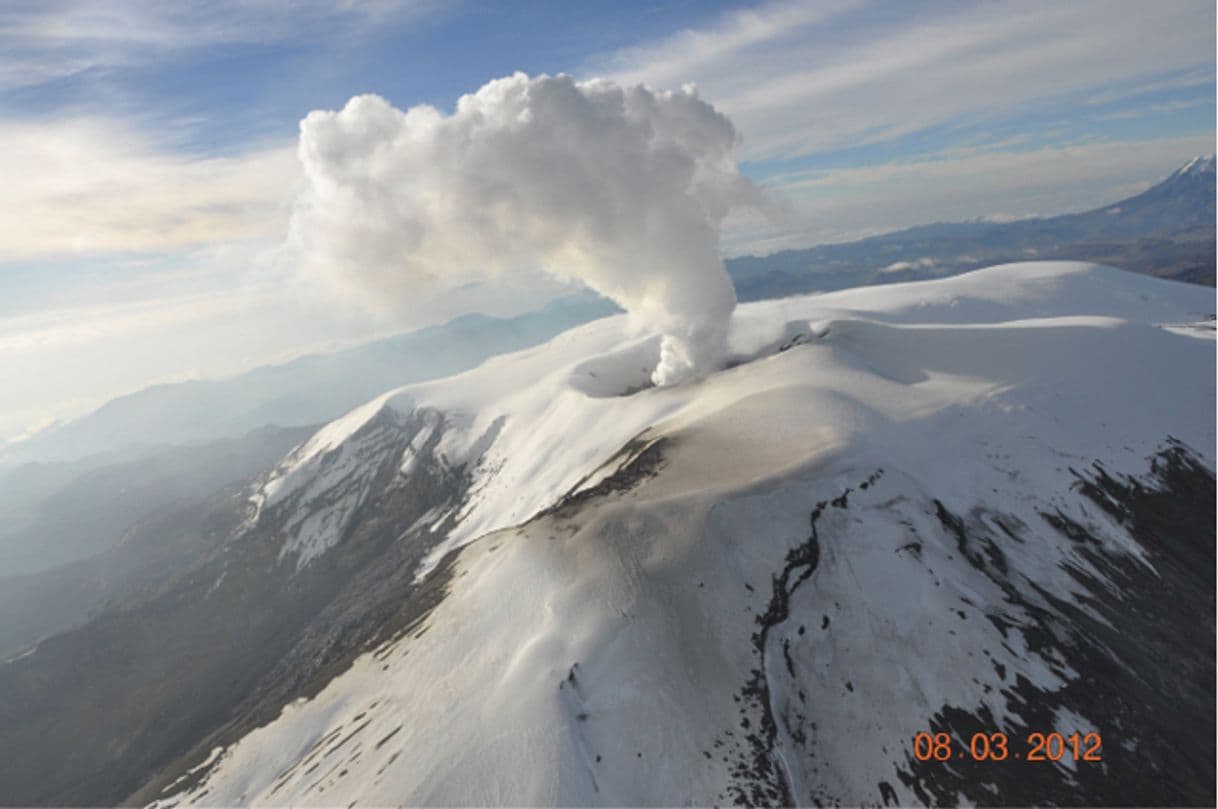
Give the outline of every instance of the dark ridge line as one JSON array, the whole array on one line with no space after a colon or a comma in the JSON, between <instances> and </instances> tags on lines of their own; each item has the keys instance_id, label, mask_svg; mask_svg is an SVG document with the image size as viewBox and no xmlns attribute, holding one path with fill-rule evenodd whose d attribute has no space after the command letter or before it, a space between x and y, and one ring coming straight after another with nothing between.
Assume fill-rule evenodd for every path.
<instances>
[{"instance_id":1,"label":"dark ridge line","mask_svg":"<svg viewBox=\"0 0 1218 809\"><path fill-rule=\"evenodd\" d=\"M644 438L645 433L641 433L625 444L609 459L579 481L553 505L539 512L536 517L554 516L567 517L591 500L630 491L645 479L656 477L664 464L663 451L673 444L671 437ZM617 468L597 484L584 489L580 488L599 471L616 464Z\"/></svg>"}]
</instances>

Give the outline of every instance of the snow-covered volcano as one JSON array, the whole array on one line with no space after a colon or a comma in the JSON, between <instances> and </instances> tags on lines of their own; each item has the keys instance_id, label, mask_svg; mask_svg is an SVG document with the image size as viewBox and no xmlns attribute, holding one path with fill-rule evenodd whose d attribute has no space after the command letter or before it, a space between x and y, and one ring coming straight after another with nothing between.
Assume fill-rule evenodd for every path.
<instances>
[{"instance_id":1,"label":"snow-covered volcano","mask_svg":"<svg viewBox=\"0 0 1218 809\"><path fill-rule=\"evenodd\" d=\"M352 627L396 615L392 633L379 633L341 664L303 672L307 655L291 653L258 685L259 715L203 736L136 796L162 805L614 805L1204 802L1213 798L1214 292L1079 263L1010 264L947 279L743 305L734 317L732 366L703 380L668 388L649 386L659 342L632 334L626 317L603 319L453 378L394 390L322 429L261 482L226 552L231 559L259 542L286 582L303 581L381 536L396 550L361 565L409 564L410 588L373 608L348 594ZM1026 751L1028 733L1101 733L1103 761L918 762L912 740L920 731L1008 733L1012 751Z\"/></svg>"}]
</instances>

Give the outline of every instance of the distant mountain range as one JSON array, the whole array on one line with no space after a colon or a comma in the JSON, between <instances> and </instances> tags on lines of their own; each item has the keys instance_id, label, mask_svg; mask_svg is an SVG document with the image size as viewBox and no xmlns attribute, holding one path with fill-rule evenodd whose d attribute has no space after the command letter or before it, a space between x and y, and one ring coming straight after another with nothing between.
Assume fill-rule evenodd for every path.
<instances>
[{"instance_id":1,"label":"distant mountain range","mask_svg":"<svg viewBox=\"0 0 1218 809\"><path fill-rule=\"evenodd\" d=\"M944 277L999 263L1033 259L1063 259L1092 261L1151 276L1212 286L1215 282L1215 159L1212 155L1193 159L1157 185L1133 197L1087 212L1005 222L935 223L851 242L728 260L727 265L741 300L758 300L817 291L829 291L858 286Z\"/></svg>"},{"instance_id":2,"label":"distant mountain range","mask_svg":"<svg viewBox=\"0 0 1218 809\"><path fill-rule=\"evenodd\" d=\"M108 463L118 459L100 457L117 453L130 457L167 446L206 442L240 436L265 426L293 427L326 422L387 389L406 383L450 375L474 367L489 357L538 344L571 327L618 311L612 304L589 294L558 299L541 310L505 319L476 313L463 315L448 322L326 354L307 355L285 363L260 367L231 377L155 385L115 399L79 418L53 425L24 440L0 446L0 470L31 462L68 462L90 457Z\"/></svg>"}]
</instances>

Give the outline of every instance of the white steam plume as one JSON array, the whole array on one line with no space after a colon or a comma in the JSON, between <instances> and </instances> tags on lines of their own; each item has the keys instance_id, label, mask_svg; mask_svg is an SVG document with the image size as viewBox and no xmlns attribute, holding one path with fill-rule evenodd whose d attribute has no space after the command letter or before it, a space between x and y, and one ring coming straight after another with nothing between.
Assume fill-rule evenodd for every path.
<instances>
[{"instance_id":1,"label":"white steam plume","mask_svg":"<svg viewBox=\"0 0 1218 809\"><path fill-rule=\"evenodd\" d=\"M313 111L302 121L299 153L309 185L293 217L293 235L312 269L355 281L374 295L400 299L425 285L456 285L484 273L538 267L560 277L580 279L665 336L653 381L665 385L715 368L724 358L728 321L737 299L718 252L718 226L733 207L760 205L759 192L738 170L732 153L739 138L730 122L688 87L678 92L656 92L641 86L624 88L603 80L578 82L565 75L529 77L519 72L461 98L451 116L425 105L402 112L375 95L353 97L340 112Z\"/></svg>"}]
</instances>

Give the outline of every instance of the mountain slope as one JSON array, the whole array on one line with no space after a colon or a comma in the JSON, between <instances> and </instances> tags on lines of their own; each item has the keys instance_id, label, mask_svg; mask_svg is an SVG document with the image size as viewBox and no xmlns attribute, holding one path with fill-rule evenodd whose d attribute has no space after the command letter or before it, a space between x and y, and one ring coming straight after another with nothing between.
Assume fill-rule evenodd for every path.
<instances>
[{"instance_id":1,"label":"mountain slope","mask_svg":"<svg viewBox=\"0 0 1218 809\"><path fill-rule=\"evenodd\" d=\"M0 582L8 577L35 573L96 556L119 543L134 523L160 511L197 500L227 485L240 486L275 462L312 430L307 427L284 429L266 427L235 438L150 451L135 460L101 463L29 464L0 474Z\"/></svg>"},{"instance_id":2,"label":"mountain slope","mask_svg":"<svg viewBox=\"0 0 1218 809\"><path fill-rule=\"evenodd\" d=\"M138 591L142 583L159 581L174 569L191 566L225 536L232 522L214 519L217 503L239 497L248 480L270 467L311 432L308 428L285 429L265 428L238 439L223 440L209 445L172 448L147 455L138 461L82 470L73 464L25 467L0 481L15 502L25 493L26 521L9 518L0 538L0 660L19 653L41 639L83 622L88 615L123 592ZM52 487L50 492L33 497L18 484L30 482L40 477L35 488ZM22 511L9 507L9 515Z\"/></svg>"},{"instance_id":3,"label":"mountain slope","mask_svg":"<svg viewBox=\"0 0 1218 809\"><path fill-rule=\"evenodd\" d=\"M1213 800L1214 333L1212 292L1087 264L1046 263L1003 266L939 281L871 288L742 307L735 321L733 367L702 381L660 390L645 385L657 342L630 336L625 318L601 320L457 377L392 391L322 429L252 490L246 520L219 557L142 608L161 614L166 603L236 649L208 645L214 677L245 682L195 710L204 673L186 698L159 689L155 713L177 736L97 759L93 792L39 791L29 736L0 779L28 784L20 800L97 801L99 778L148 782L133 798L163 805L544 804L1043 802L1106 804ZM917 762L911 744L918 731L952 731L965 746L974 731L1010 733L1010 749L1026 754L1028 733L1101 733L1104 762ZM0 705L30 704L44 649L0 669ZM55 728L53 713L0 724L0 750L19 749L17 726ZM152 638L124 648L133 668L174 655ZM238 612L266 625L247 641L226 630ZM267 661L254 650L274 636Z\"/></svg>"}]
</instances>

